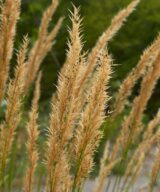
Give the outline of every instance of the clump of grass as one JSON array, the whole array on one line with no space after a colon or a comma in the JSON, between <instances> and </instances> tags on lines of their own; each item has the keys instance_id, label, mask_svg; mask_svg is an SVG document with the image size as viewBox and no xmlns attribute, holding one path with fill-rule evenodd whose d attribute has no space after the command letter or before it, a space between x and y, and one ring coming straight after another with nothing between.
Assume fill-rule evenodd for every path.
<instances>
[{"instance_id":1,"label":"clump of grass","mask_svg":"<svg viewBox=\"0 0 160 192\"><path fill-rule=\"evenodd\" d=\"M26 128L28 135L26 143L27 161L23 187L25 192L33 192L38 179L37 180L36 168L44 161L46 171L44 174L46 179L43 182L42 186L38 186L38 191L43 190L49 192L79 192L84 190L84 186L90 174L94 168L94 154L98 147L103 136L103 132L101 126L106 118L111 118L110 124L125 109L125 105L130 94L137 80L142 77L142 79L139 95L133 100L129 114L125 116L123 122L119 126L121 129L115 143L106 144L103 156L101 160L99 174L95 182L94 192L107 191L129 191L134 184L153 145L158 145L160 136L160 132L157 128L160 122L160 112L145 126L142 121L143 116L149 100L155 87L156 83L160 76L160 67L159 63L160 53L160 36L144 51L137 65L128 75L120 87L116 95L115 103L113 113L106 116L106 107L110 98L108 91L109 83L112 73L112 68L113 62L111 54L109 52L108 44L120 29L123 25L129 15L133 12L140 1L134 0L114 17L109 28L101 35L91 52L89 53L83 51L83 37L81 28L82 22L80 15L80 10L74 6L70 17L73 26L69 29L69 39L66 60L59 74L57 86L57 92L53 94L51 102L51 110L50 114L49 127L45 129L47 133L47 138L44 151L45 151L44 159L39 159L38 140L40 131L38 128L38 110L40 94L41 71L39 74L39 68L41 63L51 48L55 37L62 23L63 18L60 18L55 27L48 33L48 27L59 1L52 1L51 5L44 11L38 37L33 47L27 53L28 39L26 36L17 55L17 63L14 78L7 81L9 77L9 67L12 54L17 21L19 17L20 9L20 0L7 0L1 3L1 19L0 28L2 45L0 49L0 54L1 58L0 65L1 69L0 74L0 102L5 98L7 102L7 108L5 112L5 119L0 125L0 191L6 191L8 166L10 162L10 155L15 137L18 132L17 128L23 116L23 103L26 96L31 85L37 76L31 109L29 113L29 119ZM158 175L160 168L159 160L160 156L158 151L155 155L155 160L151 169L151 179L147 187L149 192L153 191ZM112 181L109 176L116 165L120 166L125 165L123 180L117 175L113 188L110 184Z\"/></svg>"}]
</instances>

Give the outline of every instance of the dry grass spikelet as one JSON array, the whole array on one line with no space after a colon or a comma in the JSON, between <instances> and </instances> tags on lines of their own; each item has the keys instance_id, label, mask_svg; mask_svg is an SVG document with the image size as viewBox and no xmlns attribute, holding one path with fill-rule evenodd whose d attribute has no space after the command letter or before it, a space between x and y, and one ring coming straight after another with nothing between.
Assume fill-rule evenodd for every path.
<instances>
[{"instance_id":1,"label":"dry grass spikelet","mask_svg":"<svg viewBox=\"0 0 160 192\"><path fill-rule=\"evenodd\" d=\"M104 49L108 43L116 34L120 29L126 20L129 15L133 12L135 8L138 4L141 1L139 0L133 0L129 5L118 13L113 19L110 26L107 28L99 38L96 44L90 53L88 57L88 63L86 67L86 69L83 75L83 77L81 81L81 85L83 85L88 77L91 75L95 67L97 62L97 58L100 50Z\"/></svg>"},{"instance_id":2,"label":"dry grass spikelet","mask_svg":"<svg viewBox=\"0 0 160 192\"><path fill-rule=\"evenodd\" d=\"M158 36L155 40L143 53L136 67L132 69L132 71L128 74L126 78L123 82L119 89L116 97L115 106L115 110L113 114L111 115L114 117L120 113L121 113L125 106L126 101L128 97L131 93L132 89L134 86L137 80L142 76L146 75L146 73L148 69L153 63L157 57L158 53L159 53L160 35L158 35Z\"/></svg>"},{"instance_id":3,"label":"dry grass spikelet","mask_svg":"<svg viewBox=\"0 0 160 192\"><path fill-rule=\"evenodd\" d=\"M38 103L40 96L40 89L41 73L40 73L37 78L35 86L34 95L32 103L32 107L30 112L29 115L29 121L27 127L28 136L27 147L27 152L28 156L29 164L27 168L26 174L24 182L24 191L27 192L32 192L33 190L34 174L38 158L37 143L39 132L37 123L38 115Z\"/></svg>"},{"instance_id":4,"label":"dry grass spikelet","mask_svg":"<svg viewBox=\"0 0 160 192\"><path fill-rule=\"evenodd\" d=\"M20 10L20 0L6 0L4 3L0 2L1 11L0 22L1 20L0 29L0 34L1 32L0 39L1 44L0 49L0 73L0 104L1 102L6 89L6 83L8 79L9 73L9 64L12 56L13 50L14 39L16 31L16 25L19 18Z\"/></svg>"},{"instance_id":5,"label":"dry grass spikelet","mask_svg":"<svg viewBox=\"0 0 160 192\"><path fill-rule=\"evenodd\" d=\"M28 69L25 86L25 89L28 89L31 84L34 80L39 69L40 65L47 54L51 49L54 42L54 40L60 28L63 21L63 18L60 18L54 28L49 32L48 33L48 28L53 15L55 12L58 5L58 0L52 1L52 4L47 8L43 15L40 27L39 28L39 32L38 37L31 50L30 51L27 63Z\"/></svg>"},{"instance_id":6,"label":"dry grass spikelet","mask_svg":"<svg viewBox=\"0 0 160 192\"><path fill-rule=\"evenodd\" d=\"M72 191L73 191L77 188L81 188L83 184L85 178L87 177L93 166L93 155L97 147L102 136L102 132L99 129L103 121L105 116L104 112L106 103L109 99L107 94L106 93L107 85L110 78L111 70L111 59L107 51L102 51L99 55L99 65L100 65L97 71L96 79L94 84L89 91L88 95L89 99L88 98L88 103L81 115L81 118L76 129L76 133L74 142L75 148L75 174L72 187Z\"/></svg>"},{"instance_id":7,"label":"dry grass spikelet","mask_svg":"<svg viewBox=\"0 0 160 192\"><path fill-rule=\"evenodd\" d=\"M131 129L130 134L133 139L134 139L138 136L141 131L141 126L140 126L143 113L146 108L148 101L150 98L152 94L158 80L160 76L160 61L159 63L160 57L160 51L155 61L151 67L149 68L148 72L144 78L143 78L139 95L134 99L133 104L132 110L129 117L128 117L130 120L130 125Z\"/></svg>"},{"instance_id":8,"label":"dry grass spikelet","mask_svg":"<svg viewBox=\"0 0 160 192\"><path fill-rule=\"evenodd\" d=\"M25 36L22 47L17 55L17 66L15 70L15 74L14 79L10 80L10 81L7 92L7 107L4 121L1 125L0 144L0 160L1 158L0 167L0 171L1 177L4 177L6 165L7 165L7 161L9 153L11 149L12 143L14 138L15 130L17 127L19 123L21 115L21 112L20 112L22 104L22 99L24 87L24 81L26 74L26 67L25 63L27 46L28 46L28 40Z\"/></svg>"},{"instance_id":9,"label":"dry grass spikelet","mask_svg":"<svg viewBox=\"0 0 160 192\"><path fill-rule=\"evenodd\" d=\"M149 67L148 71L145 76L144 76L142 81L140 90L139 94L134 100L132 104L132 108L130 114L126 117L124 119L122 126L121 132L118 138L117 139L116 143L114 146L112 153L113 154L112 157L114 158L116 153L119 151L119 146L126 148L129 144L130 143L136 139L139 138L139 134L141 133L143 127L141 122L144 111L146 108L148 102L152 94L158 79L159 79L160 75L160 64L159 66L160 53L159 53L156 58L152 65Z\"/></svg>"},{"instance_id":10,"label":"dry grass spikelet","mask_svg":"<svg viewBox=\"0 0 160 192\"><path fill-rule=\"evenodd\" d=\"M67 57L64 65L61 71L62 74L66 75L70 73L70 70L72 70L72 66L74 65L74 69L76 70L75 66L76 67L79 67L78 62L80 60L76 59L80 57L83 46L82 39L81 31L82 19L80 16L79 11L80 13L80 8L76 8L73 4L73 12L70 11L70 19L72 22L72 28L67 31L69 31L69 35L70 39L68 42L68 44Z\"/></svg>"},{"instance_id":11,"label":"dry grass spikelet","mask_svg":"<svg viewBox=\"0 0 160 192\"><path fill-rule=\"evenodd\" d=\"M48 191L54 191L58 190L59 184L60 183L63 183L63 178L68 176L68 163L67 165L68 160L65 153L66 149L69 139L71 139L74 126L75 126L75 119L77 118L78 102L79 97L76 97L75 93L77 89L78 77L81 75L79 70L81 62L80 60L81 56L82 45L80 32L81 22L79 18L79 11L74 6L74 12L71 16L72 24L72 28L69 32L70 36L70 40L68 44L68 48L67 57L65 65L63 69L59 75L56 98L52 104L52 110L50 118L50 123L48 137L49 135L48 142L47 158L48 180ZM64 167L60 173L59 170L60 165ZM63 185L61 184L62 189Z\"/></svg>"}]
</instances>

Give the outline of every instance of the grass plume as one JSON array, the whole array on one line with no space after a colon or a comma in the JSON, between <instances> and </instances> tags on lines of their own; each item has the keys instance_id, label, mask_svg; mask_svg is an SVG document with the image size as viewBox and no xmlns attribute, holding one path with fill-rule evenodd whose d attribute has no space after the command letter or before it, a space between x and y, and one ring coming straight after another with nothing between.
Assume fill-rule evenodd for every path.
<instances>
[{"instance_id":1,"label":"grass plume","mask_svg":"<svg viewBox=\"0 0 160 192\"><path fill-rule=\"evenodd\" d=\"M37 123L38 115L38 104L40 96L40 88L41 74L40 72L36 81L34 93L32 104L32 107L29 116L29 121L27 127L28 134L27 149L29 160L29 164L26 172L26 176L24 182L24 191L27 192L31 192L33 191L34 175L35 170L38 158L37 143L39 132Z\"/></svg>"},{"instance_id":2,"label":"grass plume","mask_svg":"<svg viewBox=\"0 0 160 192\"><path fill-rule=\"evenodd\" d=\"M44 11L41 23L39 28L39 32L38 37L31 50L30 51L27 63L27 70L28 70L26 79L25 84L25 89L28 89L34 80L39 69L40 65L47 54L51 49L55 38L62 24L63 18L60 18L57 23L51 31L48 31L49 25L55 12L58 5L58 0L52 0L52 2L50 6Z\"/></svg>"},{"instance_id":3,"label":"grass plume","mask_svg":"<svg viewBox=\"0 0 160 192\"><path fill-rule=\"evenodd\" d=\"M4 178L7 162L10 151L12 147L13 139L14 141L15 130L17 127L20 121L21 117L21 110L23 94L24 85L24 81L26 73L26 65L25 61L26 57L26 52L28 44L28 40L25 36L23 43L20 50L17 55L17 66L15 70L15 75L13 79L11 79L8 87L7 94L7 106L4 123L3 121L0 126L1 127L0 142L0 168L0 172L1 180L5 179Z\"/></svg>"},{"instance_id":4,"label":"grass plume","mask_svg":"<svg viewBox=\"0 0 160 192\"><path fill-rule=\"evenodd\" d=\"M19 18L20 10L20 0L7 0L4 2L0 2L1 11L1 15L0 20L1 21L0 28L0 32L1 34L0 39L1 43L0 50L0 74L0 104L1 102L3 97L6 89L6 83L8 79L9 74L10 62L10 61L12 57L14 42L14 40L16 32L16 25Z\"/></svg>"}]
</instances>

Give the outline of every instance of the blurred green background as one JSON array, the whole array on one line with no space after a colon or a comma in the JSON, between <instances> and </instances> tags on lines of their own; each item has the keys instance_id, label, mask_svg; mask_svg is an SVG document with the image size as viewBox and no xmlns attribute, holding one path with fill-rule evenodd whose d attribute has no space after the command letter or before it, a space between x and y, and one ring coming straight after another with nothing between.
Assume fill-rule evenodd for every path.
<instances>
[{"instance_id":1,"label":"blurred green background","mask_svg":"<svg viewBox=\"0 0 160 192\"><path fill-rule=\"evenodd\" d=\"M46 103L55 89L55 85L57 78L57 73L63 64L65 59L66 45L66 41L68 37L67 27L70 26L69 13L69 9L72 9L72 3L81 7L81 14L84 18L83 23L83 29L85 45L85 50L91 50L97 39L110 23L114 15L132 0L75 0L71 1L67 0L60 0L60 3L52 22L51 21L53 27L57 20L61 16L65 16L65 20L56 40L52 50L45 59L41 67L43 71L42 94L41 102ZM120 84L127 74L137 62L142 52L153 40L158 34L160 27L160 0L142 0L140 4L116 36L109 45L109 49L112 54L114 59L114 63L119 65L114 66L114 72L110 89L110 95L113 96ZM31 39L31 44L34 42L37 36L38 28L41 18L44 9L50 4L51 0L22 0L22 10L21 19L18 25L18 29L17 46L20 42L23 35L27 33ZM159 101L160 89L157 87L149 104L149 115L153 116L159 106ZM133 93L137 95L137 86Z\"/></svg>"}]
</instances>

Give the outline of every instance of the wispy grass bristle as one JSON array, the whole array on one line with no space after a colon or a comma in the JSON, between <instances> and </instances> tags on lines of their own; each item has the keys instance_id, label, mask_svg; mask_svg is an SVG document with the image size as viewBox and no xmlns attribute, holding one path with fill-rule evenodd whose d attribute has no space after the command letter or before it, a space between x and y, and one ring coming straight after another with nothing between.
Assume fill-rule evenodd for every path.
<instances>
[{"instance_id":1,"label":"wispy grass bristle","mask_svg":"<svg viewBox=\"0 0 160 192\"><path fill-rule=\"evenodd\" d=\"M6 83L8 79L10 66L10 61L12 57L14 42L14 40L16 32L16 25L19 18L20 10L20 0L7 0L4 2L0 2L1 13L0 20L0 34L1 32L0 39L1 43L0 50L0 74L0 104L1 102L3 97L6 89ZM12 14L12 15L10 14L11 12Z\"/></svg>"},{"instance_id":2,"label":"wispy grass bristle","mask_svg":"<svg viewBox=\"0 0 160 192\"><path fill-rule=\"evenodd\" d=\"M13 139L14 141L15 130L17 127L20 121L21 117L21 110L23 94L24 86L24 82L26 74L26 65L25 61L26 57L26 52L28 44L28 40L25 36L23 43L20 50L17 54L17 66L15 69L15 75L13 79L10 79L7 92L7 106L4 123L3 121L0 126L1 127L0 142L0 160L1 158L0 165L0 175L1 181L4 179L5 175L6 168L9 154L12 147Z\"/></svg>"},{"instance_id":3,"label":"wispy grass bristle","mask_svg":"<svg viewBox=\"0 0 160 192\"><path fill-rule=\"evenodd\" d=\"M37 121L38 117L38 104L40 96L40 88L41 76L42 74L40 73L36 81L34 93L31 110L29 114L29 121L27 127L28 134L27 149L29 164L26 171L26 174L24 182L24 191L27 192L32 192L33 190L34 178L35 170L38 159L37 141L38 139L39 133Z\"/></svg>"},{"instance_id":4,"label":"wispy grass bristle","mask_svg":"<svg viewBox=\"0 0 160 192\"><path fill-rule=\"evenodd\" d=\"M51 49L55 38L62 24L63 20L63 18L60 18L57 23L54 27L50 32L48 31L49 25L56 10L58 5L58 0L54 0L56 1L52 1L51 5L45 10L42 19L41 24L40 24L38 37L31 50L30 51L27 63L27 71L28 69L25 85L25 89L28 89L34 80L39 69L40 65L47 54Z\"/></svg>"}]
</instances>

